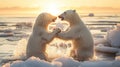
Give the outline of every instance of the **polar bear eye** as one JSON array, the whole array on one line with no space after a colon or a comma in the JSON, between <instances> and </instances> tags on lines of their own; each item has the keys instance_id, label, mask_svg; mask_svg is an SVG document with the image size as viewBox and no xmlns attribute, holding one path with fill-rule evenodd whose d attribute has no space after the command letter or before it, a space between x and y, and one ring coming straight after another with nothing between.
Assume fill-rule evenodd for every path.
<instances>
[{"instance_id":1,"label":"polar bear eye","mask_svg":"<svg viewBox=\"0 0 120 67\"><path fill-rule=\"evenodd\" d=\"M66 12L63 13L66 14Z\"/></svg>"}]
</instances>

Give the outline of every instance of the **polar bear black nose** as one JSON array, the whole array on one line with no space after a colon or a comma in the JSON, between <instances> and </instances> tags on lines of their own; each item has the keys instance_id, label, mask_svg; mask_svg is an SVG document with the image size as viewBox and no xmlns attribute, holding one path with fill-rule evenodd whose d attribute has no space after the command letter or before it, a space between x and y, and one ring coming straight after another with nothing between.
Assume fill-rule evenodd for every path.
<instances>
[{"instance_id":1,"label":"polar bear black nose","mask_svg":"<svg viewBox=\"0 0 120 67\"><path fill-rule=\"evenodd\" d=\"M61 18L61 16L57 16L60 18Z\"/></svg>"},{"instance_id":2,"label":"polar bear black nose","mask_svg":"<svg viewBox=\"0 0 120 67\"><path fill-rule=\"evenodd\" d=\"M52 21L53 21L54 23L57 18L56 16Z\"/></svg>"}]
</instances>

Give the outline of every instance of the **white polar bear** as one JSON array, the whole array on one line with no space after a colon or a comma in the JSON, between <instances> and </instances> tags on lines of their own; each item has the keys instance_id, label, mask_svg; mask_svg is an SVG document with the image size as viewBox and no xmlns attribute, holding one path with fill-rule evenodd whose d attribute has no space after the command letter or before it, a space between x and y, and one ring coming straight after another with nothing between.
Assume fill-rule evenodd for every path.
<instances>
[{"instance_id":1,"label":"white polar bear","mask_svg":"<svg viewBox=\"0 0 120 67\"><path fill-rule=\"evenodd\" d=\"M78 15L75 10L68 10L66 11L60 15L59 14L59 18L61 18L61 20L65 20L69 22L70 23L70 27L71 29L69 31L58 33L58 36L57 37L61 39L68 40L72 40L73 42L73 50L71 52L73 53L70 55L74 55L74 59L77 59L79 61L89 60L89 59L93 58L94 54L94 45L92 36L90 32L83 22Z\"/></svg>"},{"instance_id":2,"label":"white polar bear","mask_svg":"<svg viewBox=\"0 0 120 67\"><path fill-rule=\"evenodd\" d=\"M28 41L27 47L26 50L26 54L27 58L31 57L32 56L39 57L41 59L47 60L45 51L46 49L46 44L53 40L53 39L56 35L56 34L60 32L60 29L55 29L52 33L48 33L47 30L48 24L49 24L54 21L55 21L57 17L50 15L52 14L46 13L41 13L37 18L33 28L33 31Z\"/></svg>"}]
</instances>

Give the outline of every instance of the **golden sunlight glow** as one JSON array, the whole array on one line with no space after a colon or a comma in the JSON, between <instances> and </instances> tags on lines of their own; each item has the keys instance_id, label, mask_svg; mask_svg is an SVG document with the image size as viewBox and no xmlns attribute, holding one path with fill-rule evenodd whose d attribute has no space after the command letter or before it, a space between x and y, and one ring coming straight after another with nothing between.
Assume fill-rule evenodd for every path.
<instances>
[{"instance_id":1,"label":"golden sunlight glow","mask_svg":"<svg viewBox=\"0 0 120 67\"><path fill-rule=\"evenodd\" d=\"M70 29L69 26L70 26L69 22L65 21L60 21L62 20L58 19L56 21L49 24L47 30L48 32L52 32L55 28L60 28L62 32L63 31L66 31Z\"/></svg>"},{"instance_id":2,"label":"golden sunlight glow","mask_svg":"<svg viewBox=\"0 0 120 67\"><path fill-rule=\"evenodd\" d=\"M52 59L51 58L53 59L55 58L62 57L69 57L70 56L70 52L73 48L73 46L71 45L73 45L71 40L67 41L62 40L57 38L53 38L55 39L50 43L48 44L46 48L46 52L48 56L48 58Z\"/></svg>"},{"instance_id":3,"label":"golden sunlight glow","mask_svg":"<svg viewBox=\"0 0 120 67\"><path fill-rule=\"evenodd\" d=\"M46 48L46 52L48 56L49 59L50 57L50 60L55 58L63 56L68 56L66 57L70 56L70 53L73 48L73 45L72 40L68 40L66 41L58 38L54 38L52 41L52 42L49 43ZM52 32L54 28L60 28L62 32L63 31L66 31L69 27L70 26L68 22L60 21L60 19L57 19L56 22L49 24L48 29L47 28L48 32ZM62 30L62 28L63 28L63 29Z\"/></svg>"},{"instance_id":4,"label":"golden sunlight glow","mask_svg":"<svg viewBox=\"0 0 120 67\"><path fill-rule=\"evenodd\" d=\"M47 6L43 6L42 8L44 12L47 12L52 14L56 16L60 13L60 8L59 10L60 5L53 2L54 3L48 3Z\"/></svg>"},{"instance_id":5,"label":"golden sunlight glow","mask_svg":"<svg viewBox=\"0 0 120 67\"><path fill-rule=\"evenodd\" d=\"M118 14L119 16L120 10L120 0L115 1L113 0L96 0L98 1L94 0L68 0L70 1L66 0L0 0L0 16L11 16L20 17L18 16L23 17L24 15L24 17L28 16L26 17L35 17L42 12L48 12L56 16L57 15L68 9L75 9L80 13L87 13L87 14L92 12L93 13L103 13L107 14L105 13L110 14L108 13L112 14L110 13Z\"/></svg>"}]
</instances>

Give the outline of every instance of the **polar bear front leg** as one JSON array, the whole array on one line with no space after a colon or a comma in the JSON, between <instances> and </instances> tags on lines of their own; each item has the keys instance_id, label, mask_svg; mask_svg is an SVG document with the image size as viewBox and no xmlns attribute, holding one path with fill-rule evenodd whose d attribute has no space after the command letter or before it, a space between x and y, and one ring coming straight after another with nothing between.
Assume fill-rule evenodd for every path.
<instances>
[{"instance_id":1,"label":"polar bear front leg","mask_svg":"<svg viewBox=\"0 0 120 67\"><path fill-rule=\"evenodd\" d=\"M80 38L80 36L79 32L76 32L75 30L71 30L67 32L62 32L57 34L59 35L57 37L61 39L68 40L73 39Z\"/></svg>"},{"instance_id":2,"label":"polar bear front leg","mask_svg":"<svg viewBox=\"0 0 120 67\"><path fill-rule=\"evenodd\" d=\"M51 42L49 41L53 40L54 37L58 35L57 34L61 32L62 31L58 28L53 31L54 32L48 33L44 33L42 37L42 38L48 42Z\"/></svg>"}]
</instances>

